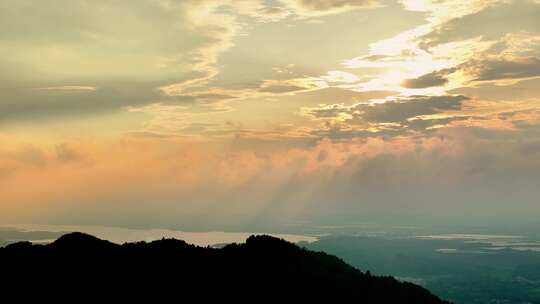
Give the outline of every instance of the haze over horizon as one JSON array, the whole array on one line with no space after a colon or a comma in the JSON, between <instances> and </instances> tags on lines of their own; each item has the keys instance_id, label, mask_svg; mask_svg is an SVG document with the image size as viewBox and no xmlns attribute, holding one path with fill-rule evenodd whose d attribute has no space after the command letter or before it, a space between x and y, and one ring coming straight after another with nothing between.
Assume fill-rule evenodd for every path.
<instances>
[{"instance_id":1,"label":"haze over horizon","mask_svg":"<svg viewBox=\"0 0 540 304\"><path fill-rule=\"evenodd\" d=\"M13 223L83 224L134 227L178 227L203 230L224 227L282 227L282 223L312 223L336 225L358 221L399 224L429 223L434 225L485 222L535 222L540 212L540 0L177 0L121 1L90 0L0 0L0 224Z\"/></svg>"}]
</instances>

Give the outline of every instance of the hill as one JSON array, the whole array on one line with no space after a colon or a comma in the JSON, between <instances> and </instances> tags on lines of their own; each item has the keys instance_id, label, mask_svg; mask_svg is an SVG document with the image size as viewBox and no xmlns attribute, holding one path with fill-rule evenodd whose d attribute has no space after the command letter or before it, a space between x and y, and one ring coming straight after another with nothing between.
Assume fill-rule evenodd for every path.
<instances>
[{"instance_id":1,"label":"hill","mask_svg":"<svg viewBox=\"0 0 540 304\"><path fill-rule=\"evenodd\" d=\"M291 300L307 301L324 300L333 303L347 301L358 303L427 303L432 304L445 303L425 289L410 283L400 282L391 277L376 277L350 266L338 258L324 253L306 250L283 240L267 236L250 236L245 243L227 245L222 248L198 247L177 239L164 239L148 243L144 242L116 244L81 233L70 233L49 244L40 245L23 242L12 244L0 249L2 291L18 292L18 297L46 297L54 295L53 299L110 299L118 296L126 300L149 298L156 302L156 298L173 298L179 303L191 298L255 303L272 301L287 302Z\"/></svg>"}]
</instances>

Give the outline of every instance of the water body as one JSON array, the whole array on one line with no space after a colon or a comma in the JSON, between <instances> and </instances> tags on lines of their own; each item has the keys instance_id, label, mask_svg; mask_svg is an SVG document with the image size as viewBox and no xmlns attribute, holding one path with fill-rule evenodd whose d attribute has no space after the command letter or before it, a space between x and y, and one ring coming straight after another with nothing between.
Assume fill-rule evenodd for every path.
<instances>
[{"instance_id":1,"label":"water body","mask_svg":"<svg viewBox=\"0 0 540 304\"><path fill-rule=\"evenodd\" d=\"M72 232L84 232L109 241L120 244L126 242L151 241L166 238L173 238L183 240L191 244L202 246L208 246L227 243L237 243L244 242L251 235L255 235L266 234L281 238L294 243L301 242L315 242L318 238L314 236L291 234L275 234L252 232L225 232L221 231L199 232L189 232L166 229L136 229L102 226L48 225L22 224L15 225L1 225L0 228L4 231L18 231L23 233L17 234L17 239L5 239L8 243L13 242L26 240L38 243L46 243L54 240L54 238L32 238L32 232L46 232L62 234ZM30 238L24 238L25 232L27 232Z\"/></svg>"},{"instance_id":2,"label":"water body","mask_svg":"<svg viewBox=\"0 0 540 304\"><path fill-rule=\"evenodd\" d=\"M476 243L481 244L485 244L488 245L482 249L495 250L510 249L524 251L530 250L531 251L540 251L540 242L526 236L516 235L501 235L479 234L440 234L438 235L432 235L418 236L415 238L421 239L439 241L461 241L465 243L472 244ZM445 249L439 249L438 252L450 252Z\"/></svg>"}]
</instances>

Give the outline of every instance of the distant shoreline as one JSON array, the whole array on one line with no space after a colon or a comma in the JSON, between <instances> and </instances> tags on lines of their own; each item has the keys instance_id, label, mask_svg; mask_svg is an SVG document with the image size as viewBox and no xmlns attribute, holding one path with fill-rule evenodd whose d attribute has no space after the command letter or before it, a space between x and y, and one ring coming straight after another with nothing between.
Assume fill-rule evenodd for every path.
<instances>
[{"instance_id":1,"label":"distant shoreline","mask_svg":"<svg viewBox=\"0 0 540 304\"><path fill-rule=\"evenodd\" d=\"M24 232L34 232L39 231L57 233L82 232L94 235L97 237L119 244L128 242L147 241L152 241L164 238L173 238L183 240L190 244L201 246L210 246L229 243L239 243L244 242L250 235L269 235L295 243L302 242L313 242L318 240L318 236L313 236L297 234L288 234L257 232L232 232L218 231L196 232L188 232L170 229L138 229L91 225L53 225L31 224L1 224L0 229L12 229ZM27 240L36 243L43 243L47 241L46 239ZM22 241L21 238L16 240L6 240L10 242Z\"/></svg>"}]
</instances>

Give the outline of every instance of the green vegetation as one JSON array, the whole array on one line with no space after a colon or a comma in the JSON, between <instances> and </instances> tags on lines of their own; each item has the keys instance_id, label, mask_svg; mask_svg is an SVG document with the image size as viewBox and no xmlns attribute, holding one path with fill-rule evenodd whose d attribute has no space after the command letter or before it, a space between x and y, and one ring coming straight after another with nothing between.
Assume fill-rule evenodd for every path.
<instances>
[{"instance_id":1,"label":"green vegetation","mask_svg":"<svg viewBox=\"0 0 540 304\"><path fill-rule=\"evenodd\" d=\"M411 281L424 286L439 296L457 303L470 304L505 303L505 304L540 303L540 253L532 251L521 251L509 249L496 250L490 243L480 242L465 242L461 240L440 240L409 238L354 237L325 237L314 243L304 245L313 250L322 250L340 257L354 266L371 270L374 274L386 275L391 274L403 280Z\"/></svg>"}]
</instances>

